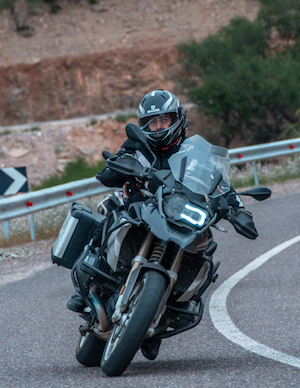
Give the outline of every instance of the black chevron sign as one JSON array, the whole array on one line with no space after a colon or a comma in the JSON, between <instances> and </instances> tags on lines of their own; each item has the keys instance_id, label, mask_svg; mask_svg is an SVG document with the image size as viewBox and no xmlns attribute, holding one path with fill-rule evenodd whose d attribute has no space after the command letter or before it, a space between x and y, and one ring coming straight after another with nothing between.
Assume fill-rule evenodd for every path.
<instances>
[{"instance_id":1,"label":"black chevron sign","mask_svg":"<svg viewBox=\"0 0 300 388\"><path fill-rule=\"evenodd\" d=\"M4 195L4 196L16 194L20 192L28 192L28 184L26 171L26 167L9 167L0 169L0 195Z\"/></svg>"}]
</instances>

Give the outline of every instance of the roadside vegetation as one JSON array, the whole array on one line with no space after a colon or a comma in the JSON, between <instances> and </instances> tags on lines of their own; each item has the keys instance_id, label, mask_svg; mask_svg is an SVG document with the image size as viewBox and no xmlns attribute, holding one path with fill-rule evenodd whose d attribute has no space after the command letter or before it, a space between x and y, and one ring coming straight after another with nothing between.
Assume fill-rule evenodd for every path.
<instances>
[{"instance_id":1,"label":"roadside vegetation","mask_svg":"<svg viewBox=\"0 0 300 388\"><path fill-rule=\"evenodd\" d=\"M70 209L72 201L69 203L53 208L34 213L35 239L36 241L45 239L56 238L65 219ZM30 216L23 216L21 217L10 220L9 225L10 232L8 240L5 238L2 227L0 227L0 248L23 244L31 241L31 237ZM92 209L96 210L98 203L103 199L104 195L99 195L94 197L81 199L76 201ZM0 263L1 261L1 251L0 253Z\"/></svg>"},{"instance_id":2,"label":"roadside vegetation","mask_svg":"<svg viewBox=\"0 0 300 388\"><path fill-rule=\"evenodd\" d=\"M181 82L183 89L197 105L199 110L217 121L219 132L227 147L234 138L239 137L248 144L254 144L268 142L281 139L283 134L295 136L299 135L292 126L299 122L296 112L300 105L300 0L262 0L260 12L254 22L239 17L232 20L228 26L223 28L215 35L210 35L200 43L193 41L179 45L178 49L181 54L181 61L184 72Z\"/></svg>"},{"instance_id":3,"label":"roadside vegetation","mask_svg":"<svg viewBox=\"0 0 300 388\"><path fill-rule=\"evenodd\" d=\"M294 156L286 157L281 157L276 160L268 161L256 162L256 169L259 182L260 185L283 182L287 180L300 178L300 154L295 154ZM96 164L92 165L88 163L82 157L77 156L74 161L67 163L63 175L53 175L41 183L40 185L32 187L32 191L43 189L77 180L93 177L105 167L105 159ZM254 178L253 163L246 163L248 164L238 166L232 165L230 171L230 180L233 187L238 188L246 187L255 185Z\"/></svg>"},{"instance_id":4,"label":"roadside vegetation","mask_svg":"<svg viewBox=\"0 0 300 388\"><path fill-rule=\"evenodd\" d=\"M35 15L37 9L41 8L45 5L50 13L55 14L59 12L62 8L60 0L0 0L0 11L8 9L14 23L16 32L23 32L23 37L30 36L34 33L34 26L30 22L31 16ZM97 4L97 0L87 0L86 3L87 6L93 6ZM103 4L101 8L106 7ZM71 4L72 0L70 0Z\"/></svg>"},{"instance_id":5,"label":"roadside vegetation","mask_svg":"<svg viewBox=\"0 0 300 388\"><path fill-rule=\"evenodd\" d=\"M117 114L114 118L117 122L120 122L125 123L128 119L132 118L136 118L137 117L137 113L134 111L126 113L121 113Z\"/></svg>"},{"instance_id":6,"label":"roadside vegetation","mask_svg":"<svg viewBox=\"0 0 300 388\"><path fill-rule=\"evenodd\" d=\"M275 183L281 183L288 180L300 178L300 154L289 157L282 157L278 160L272 162L268 161L260 162L256 162L256 170L259 183L260 186L265 185L269 185ZM235 166L231 166L230 173L230 179L231 185L235 188L251 187L255 185L253 163L248 163L245 165Z\"/></svg>"},{"instance_id":7,"label":"roadside vegetation","mask_svg":"<svg viewBox=\"0 0 300 388\"><path fill-rule=\"evenodd\" d=\"M41 183L40 185L32 187L33 191L39 190L66 183L77 180L93 177L105 167L105 161L103 160L96 164L89 164L83 157L77 156L74 161L67 163L62 175L53 175Z\"/></svg>"}]
</instances>

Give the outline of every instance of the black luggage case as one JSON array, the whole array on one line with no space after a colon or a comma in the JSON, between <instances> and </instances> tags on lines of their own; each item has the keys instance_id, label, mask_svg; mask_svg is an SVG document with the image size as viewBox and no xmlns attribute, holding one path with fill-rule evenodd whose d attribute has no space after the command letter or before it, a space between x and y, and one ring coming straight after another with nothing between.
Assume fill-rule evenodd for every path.
<instances>
[{"instance_id":1,"label":"black luggage case","mask_svg":"<svg viewBox=\"0 0 300 388\"><path fill-rule=\"evenodd\" d=\"M66 218L62 226L51 252L53 263L71 269L76 260L82 251L84 246L88 244L93 236L93 232L100 222L104 220L106 217L81 204L74 202L71 207L71 209Z\"/></svg>"}]
</instances>

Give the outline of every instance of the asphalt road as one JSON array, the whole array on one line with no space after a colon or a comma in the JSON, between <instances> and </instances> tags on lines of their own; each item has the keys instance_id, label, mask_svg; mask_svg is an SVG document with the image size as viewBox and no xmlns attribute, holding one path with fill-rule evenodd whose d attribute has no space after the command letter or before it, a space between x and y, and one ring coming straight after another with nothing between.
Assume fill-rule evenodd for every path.
<instances>
[{"instance_id":1,"label":"asphalt road","mask_svg":"<svg viewBox=\"0 0 300 388\"><path fill-rule=\"evenodd\" d=\"M208 299L203 319L199 326L190 331L163 341L158 358L153 362L146 360L139 351L122 377L114 378L106 377L100 368L87 368L80 365L75 358L75 348L78 336L78 329L81 319L65 308L66 302L72 293L72 286L69 270L55 266L20 281L0 286L0 309L1 313L0 336L0 387L44 388L81 387L186 387L220 388L300 387L300 369L260 355L241 346L221 334L214 325L210 316ZM226 301L227 311L233 325L251 340L300 361L300 252L300 243L296 243L270 259L239 281L231 290ZM246 207L253 213L260 236L253 242L237 234L228 223L222 222L228 233L213 232L219 245L214 259L220 260L219 277L211 296L226 280L260 256L282 243L300 235L300 194L254 203Z\"/></svg>"}]
</instances>

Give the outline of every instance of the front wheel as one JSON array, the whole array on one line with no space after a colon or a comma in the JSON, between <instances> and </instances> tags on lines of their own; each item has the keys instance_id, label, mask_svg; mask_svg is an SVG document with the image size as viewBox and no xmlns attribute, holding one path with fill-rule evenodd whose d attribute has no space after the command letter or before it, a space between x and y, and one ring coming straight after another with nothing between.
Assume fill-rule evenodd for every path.
<instances>
[{"instance_id":1,"label":"front wheel","mask_svg":"<svg viewBox=\"0 0 300 388\"><path fill-rule=\"evenodd\" d=\"M147 271L141 278L136 285L130 297L130 301L127 310L123 313L122 318L114 328L103 353L101 364L102 369L107 376L118 376L122 374L129 364L138 350L149 328L157 310L160 302L165 291L166 281L163 275L155 271Z\"/></svg>"},{"instance_id":2,"label":"front wheel","mask_svg":"<svg viewBox=\"0 0 300 388\"><path fill-rule=\"evenodd\" d=\"M100 366L102 356L106 343L105 341L87 332L85 336L80 335L76 349L76 357L79 363L88 367Z\"/></svg>"}]
</instances>

